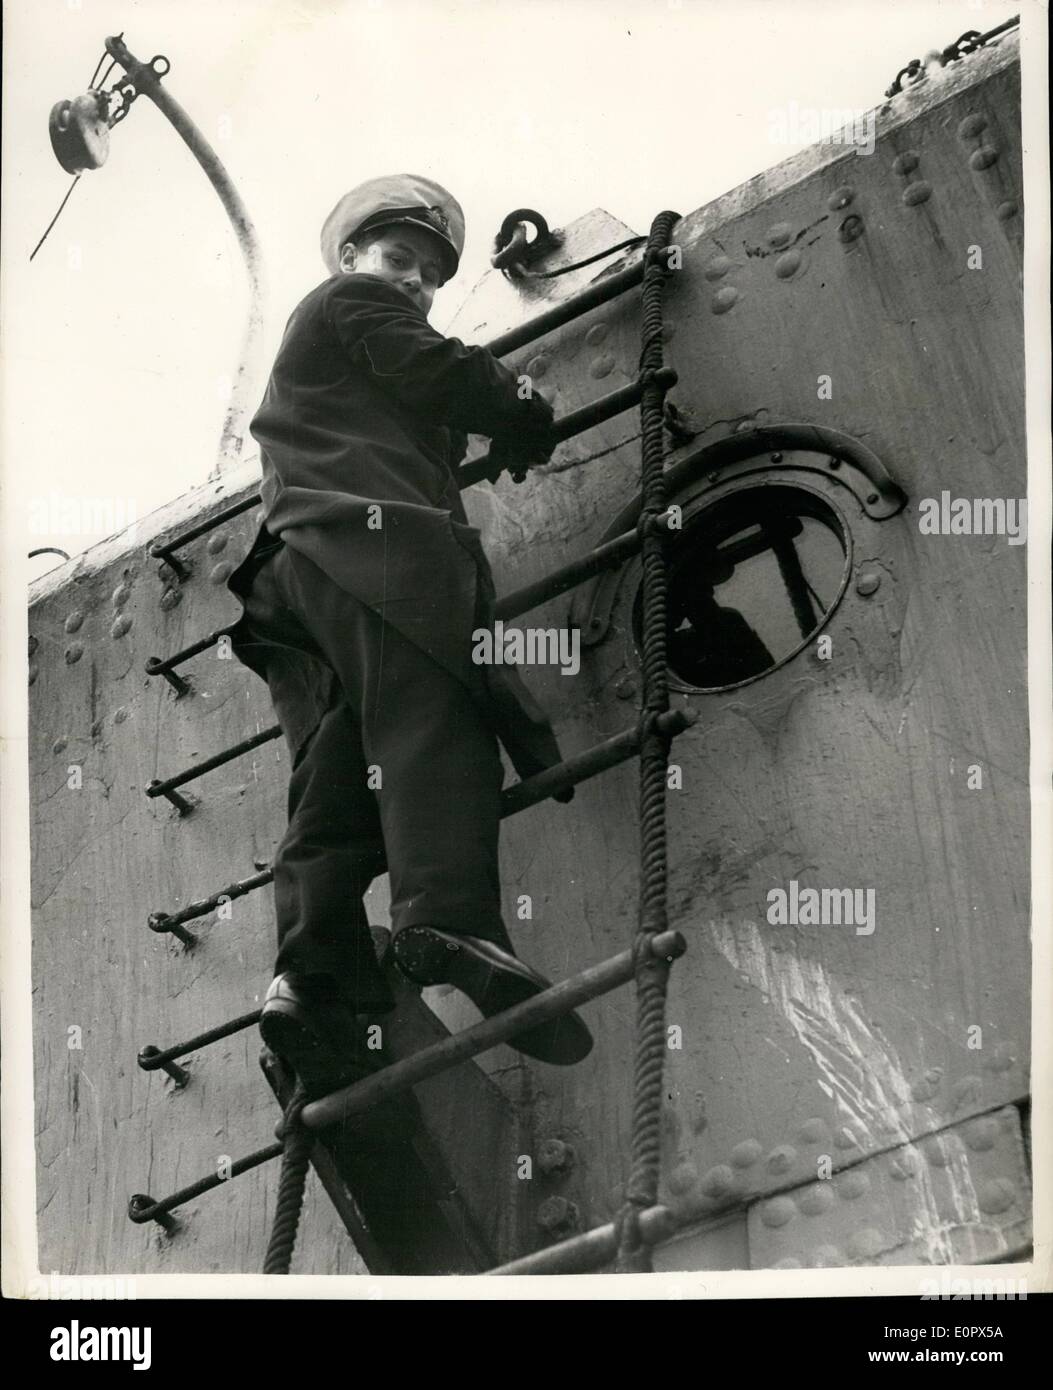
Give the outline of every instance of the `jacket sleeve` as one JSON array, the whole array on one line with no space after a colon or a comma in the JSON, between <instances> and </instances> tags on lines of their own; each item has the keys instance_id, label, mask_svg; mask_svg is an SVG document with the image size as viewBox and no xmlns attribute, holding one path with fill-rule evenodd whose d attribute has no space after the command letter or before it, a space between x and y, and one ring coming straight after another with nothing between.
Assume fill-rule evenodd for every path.
<instances>
[{"instance_id":1,"label":"jacket sleeve","mask_svg":"<svg viewBox=\"0 0 1053 1390\"><path fill-rule=\"evenodd\" d=\"M366 371L377 386L412 410L459 430L487 435L545 436L552 422L552 409L540 395L520 400L518 378L483 347L469 346L432 328L424 316L401 291L377 277L344 274L331 280L325 300L326 319L352 364Z\"/></svg>"}]
</instances>

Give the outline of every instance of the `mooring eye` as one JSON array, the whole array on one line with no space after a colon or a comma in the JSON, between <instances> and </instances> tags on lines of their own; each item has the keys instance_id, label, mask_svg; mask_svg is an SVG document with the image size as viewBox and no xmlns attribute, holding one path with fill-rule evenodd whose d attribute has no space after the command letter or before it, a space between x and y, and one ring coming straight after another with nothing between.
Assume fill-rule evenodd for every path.
<instances>
[{"instance_id":1,"label":"mooring eye","mask_svg":"<svg viewBox=\"0 0 1053 1390\"><path fill-rule=\"evenodd\" d=\"M670 544L668 555L667 616L667 657L670 676L695 691L720 691L755 680L789 661L825 625L844 592L850 568L850 542L846 523L834 507L813 491L795 485L763 483L742 488L685 513L683 529ZM642 585L633 604L633 628L638 647L642 638Z\"/></svg>"}]
</instances>

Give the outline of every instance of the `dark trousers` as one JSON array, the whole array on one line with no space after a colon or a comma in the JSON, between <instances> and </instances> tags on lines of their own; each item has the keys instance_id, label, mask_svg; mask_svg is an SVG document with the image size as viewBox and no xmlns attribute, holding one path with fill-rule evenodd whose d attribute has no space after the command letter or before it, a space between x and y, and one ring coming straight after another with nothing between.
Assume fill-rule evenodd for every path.
<instances>
[{"instance_id":1,"label":"dark trousers","mask_svg":"<svg viewBox=\"0 0 1053 1390\"><path fill-rule=\"evenodd\" d=\"M243 600L246 614L232 636L235 654L267 680L294 759L288 794L288 828L273 861L278 940L277 971L333 974L347 986L361 1013L385 1006L389 997L376 963L362 898L386 858L390 878L392 931L423 924L486 938L512 950L501 916L498 859L499 809L503 770L496 737L481 705L462 683L333 581L306 557L283 545L257 571ZM328 695L319 701L319 679L312 672L331 676Z\"/></svg>"}]
</instances>

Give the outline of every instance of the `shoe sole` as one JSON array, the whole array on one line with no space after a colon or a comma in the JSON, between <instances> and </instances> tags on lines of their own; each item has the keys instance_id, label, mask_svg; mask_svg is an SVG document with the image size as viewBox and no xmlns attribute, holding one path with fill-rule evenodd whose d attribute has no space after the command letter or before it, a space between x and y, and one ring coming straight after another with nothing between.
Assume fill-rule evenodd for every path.
<instances>
[{"instance_id":1,"label":"shoe sole","mask_svg":"<svg viewBox=\"0 0 1053 1390\"><path fill-rule=\"evenodd\" d=\"M395 946L396 960L402 972L420 986L449 983L467 996L485 1017L491 1018L541 993L550 986L539 978L499 966L475 953L467 943L448 943L426 928L407 927L397 935ZM572 1065L584 1059L592 1049L593 1039L583 1021L573 1012L513 1035L506 1041L513 1049L554 1065Z\"/></svg>"}]
</instances>

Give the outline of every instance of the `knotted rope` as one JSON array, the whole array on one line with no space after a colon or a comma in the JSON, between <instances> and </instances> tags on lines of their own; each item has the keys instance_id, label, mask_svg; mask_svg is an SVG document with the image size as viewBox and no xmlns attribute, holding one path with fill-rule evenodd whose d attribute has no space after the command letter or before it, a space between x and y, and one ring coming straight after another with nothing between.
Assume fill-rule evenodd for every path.
<instances>
[{"instance_id":1,"label":"knotted rope","mask_svg":"<svg viewBox=\"0 0 1053 1390\"><path fill-rule=\"evenodd\" d=\"M640 811L641 883L637 929L633 942L637 1012L630 1172L617 1222L618 1240L616 1267L620 1272L651 1270L651 1252L640 1234L639 1213L656 1203L660 1166L660 1124L666 1041L665 1010L670 963L653 955L652 938L667 927L667 856L665 799L670 738L658 729L657 718L669 708L667 673L667 583L663 536L657 520L665 511L663 414L667 382L659 376L663 365L663 285L668 266L665 249L678 214L665 210L653 220L646 251L642 296L642 345L639 370L644 387L640 408L642 433L641 512L637 527L642 540L643 604L643 704L640 722Z\"/></svg>"},{"instance_id":2,"label":"knotted rope","mask_svg":"<svg viewBox=\"0 0 1053 1390\"><path fill-rule=\"evenodd\" d=\"M265 1274L289 1274L303 1202L306 1177L315 1136L301 1124L301 1113L309 1097L298 1079L295 1089L283 1116L281 1135L284 1146L275 1215L263 1270Z\"/></svg>"}]
</instances>

